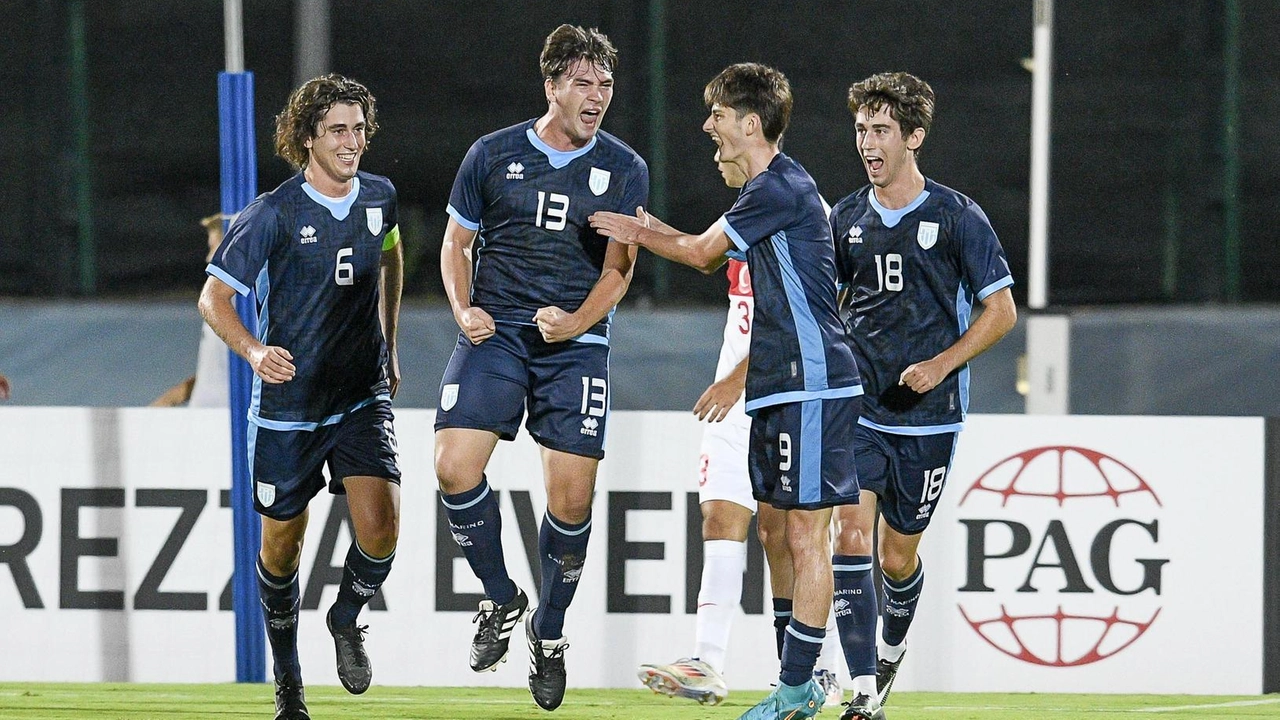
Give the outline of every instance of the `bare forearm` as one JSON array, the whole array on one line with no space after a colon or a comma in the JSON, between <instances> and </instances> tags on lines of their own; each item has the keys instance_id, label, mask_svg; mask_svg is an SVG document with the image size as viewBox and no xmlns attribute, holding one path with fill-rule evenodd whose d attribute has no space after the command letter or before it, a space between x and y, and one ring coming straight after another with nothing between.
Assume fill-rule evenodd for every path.
<instances>
[{"instance_id":1,"label":"bare forearm","mask_svg":"<svg viewBox=\"0 0 1280 720\"><path fill-rule=\"evenodd\" d=\"M1016 322L1016 310L1010 297L1007 301L1003 298L999 301L986 306L981 314L956 342L937 356L938 360L944 362L949 372L963 365L984 352L994 345L1010 331Z\"/></svg>"},{"instance_id":2,"label":"bare forearm","mask_svg":"<svg viewBox=\"0 0 1280 720\"><path fill-rule=\"evenodd\" d=\"M472 263L465 253L465 249L446 239L441 252L441 270L443 283L450 305L455 317L462 311L470 307Z\"/></svg>"},{"instance_id":3,"label":"bare forearm","mask_svg":"<svg viewBox=\"0 0 1280 720\"><path fill-rule=\"evenodd\" d=\"M704 273L710 273L722 266L727 259L722 249L705 242L704 237L674 232L671 228L659 229L646 228L640 230L636 238L637 244L647 249L654 254L669 260L698 269Z\"/></svg>"},{"instance_id":4,"label":"bare forearm","mask_svg":"<svg viewBox=\"0 0 1280 720\"><path fill-rule=\"evenodd\" d=\"M593 326L605 317L625 295L629 287L630 277L623 274L616 270L608 270L601 276L577 311L573 313L579 320L579 325L583 331Z\"/></svg>"},{"instance_id":5,"label":"bare forearm","mask_svg":"<svg viewBox=\"0 0 1280 720\"><path fill-rule=\"evenodd\" d=\"M234 296L215 295L207 291L200 298L199 311L206 322L231 350L248 361L250 351L262 344L248 330L240 319L234 304Z\"/></svg>"},{"instance_id":6,"label":"bare forearm","mask_svg":"<svg viewBox=\"0 0 1280 720\"><path fill-rule=\"evenodd\" d=\"M381 266L380 311L383 333L389 349L395 350L403 282L403 254L402 245L398 244L383 253Z\"/></svg>"}]
</instances>

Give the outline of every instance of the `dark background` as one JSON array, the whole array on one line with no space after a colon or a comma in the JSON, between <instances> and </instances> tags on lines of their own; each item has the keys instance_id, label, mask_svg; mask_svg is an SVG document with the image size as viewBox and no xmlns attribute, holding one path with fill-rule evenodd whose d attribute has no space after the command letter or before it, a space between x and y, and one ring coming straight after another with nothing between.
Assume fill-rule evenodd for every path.
<instances>
[{"instance_id":1,"label":"dark background","mask_svg":"<svg viewBox=\"0 0 1280 720\"><path fill-rule=\"evenodd\" d=\"M539 115L546 109L536 62L543 38L561 21L600 27L620 49L616 94L604 126L650 159L659 136L668 148L666 220L685 230L702 231L734 198L714 169L711 143L700 131L704 83L727 64L748 59L773 64L790 76L797 100L784 149L808 167L831 203L865 183L844 101L847 85L877 71L908 70L930 82L938 96L937 119L921 156L924 173L971 196L985 208L1011 259L1020 304L1026 293L1031 75L1021 64L1032 52L1031 0L828 2L665 2L665 114L651 118L650 2L331 1L331 68L366 83L378 98L381 128L361 168L391 177L398 187L409 261L407 292L425 300L442 298L437 262L449 188L468 145L481 134ZM94 273L91 290L82 280L77 216L69 0L3 0L5 22L0 34L0 297L193 296L203 280L204 236L196 221L219 207L217 80L224 61L222 0L88 0L85 4ZM1220 0L1055 3L1050 300L1057 304L1211 302L1228 299L1225 253L1228 114L1224 112L1228 5ZM1242 301L1279 301L1280 153L1273 137L1280 99L1280 5L1273 0L1239 0L1239 192ZM271 150L272 119L294 85L294 3L283 0L244 0L245 66L255 74L259 191L269 190L291 174ZM627 303L666 305L722 302L723 283L671 267L664 286L649 255L642 260Z\"/></svg>"}]
</instances>

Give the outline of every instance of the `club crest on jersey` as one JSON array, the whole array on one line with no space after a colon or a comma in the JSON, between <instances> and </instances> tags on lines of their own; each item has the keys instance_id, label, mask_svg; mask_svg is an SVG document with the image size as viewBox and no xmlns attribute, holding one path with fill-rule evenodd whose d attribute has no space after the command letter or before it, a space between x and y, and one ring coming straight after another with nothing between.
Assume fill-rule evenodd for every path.
<instances>
[{"instance_id":1,"label":"club crest on jersey","mask_svg":"<svg viewBox=\"0 0 1280 720\"><path fill-rule=\"evenodd\" d=\"M937 241L939 229L939 224L934 222L920 222L918 229L917 238L918 243L921 248L927 250L934 246Z\"/></svg>"},{"instance_id":2,"label":"club crest on jersey","mask_svg":"<svg viewBox=\"0 0 1280 720\"><path fill-rule=\"evenodd\" d=\"M608 190L611 173L608 171L593 167L591 167L588 185L593 195L598 196L602 195Z\"/></svg>"},{"instance_id":3,"label":"club crest on jersey","mask_svg":"<svg viewBox=\"0 0 1280 720\"><path fill-rule=\"evenodd\" d=\"M370 233L376 236L380 233L383 227L383 215L382 208L377 207L367 208L366 213L367 227Z\"/></svg>"},{"instance_id":4,"label":"club crest on jersey","mask_svg":"<svg viewBox=\"0 0 1280 720\"><path fill-rule=\"evenodd\" d=\"M276 489L274 485L261 482L256 482L256 492L258 500L263 507L270 507L274 502L276 495Z\"/></svg>"}]
</instances>

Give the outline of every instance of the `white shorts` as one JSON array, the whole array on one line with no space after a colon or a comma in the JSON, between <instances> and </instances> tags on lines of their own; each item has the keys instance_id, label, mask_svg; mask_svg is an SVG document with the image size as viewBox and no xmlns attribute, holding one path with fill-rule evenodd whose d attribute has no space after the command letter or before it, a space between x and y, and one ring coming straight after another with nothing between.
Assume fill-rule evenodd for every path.
<instances>
[{"instance_id":1,"label":"white shorts","mask_svg":"<svg viewBox=\"0 0 1280 720\"><path fill-rule=\"evenodd\" d=\"M727 500L755 512L756 506L748 471L748 447L751 419L741 412L735 412L719 423L710 423L704 431L700 450L701 454L698 477L700 504L712 500Z\"/></svg>"}]
</instances>

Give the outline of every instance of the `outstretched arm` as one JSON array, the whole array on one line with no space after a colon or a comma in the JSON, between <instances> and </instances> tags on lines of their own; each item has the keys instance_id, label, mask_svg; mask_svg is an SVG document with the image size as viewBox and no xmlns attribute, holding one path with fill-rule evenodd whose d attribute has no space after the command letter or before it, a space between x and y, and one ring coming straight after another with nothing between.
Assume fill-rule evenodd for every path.
<instances>
[{"instance_id":1,"label":"outstretched arm","mask_svg":"<svg viewBox=\"0 0 1280 720\"><path fill-rule=\"evenodd\" d=\"M733 249L733 242L717 222L700 235L691 235L677 232L659 221L656 228L651 217L638 208L637 217L608 212L596 212L588 218L590 224L602 234L626 245L638 245L663 258L693 267L705 273L713 272L727 261L726 253Z\"/></svg>"}]
</instances>

